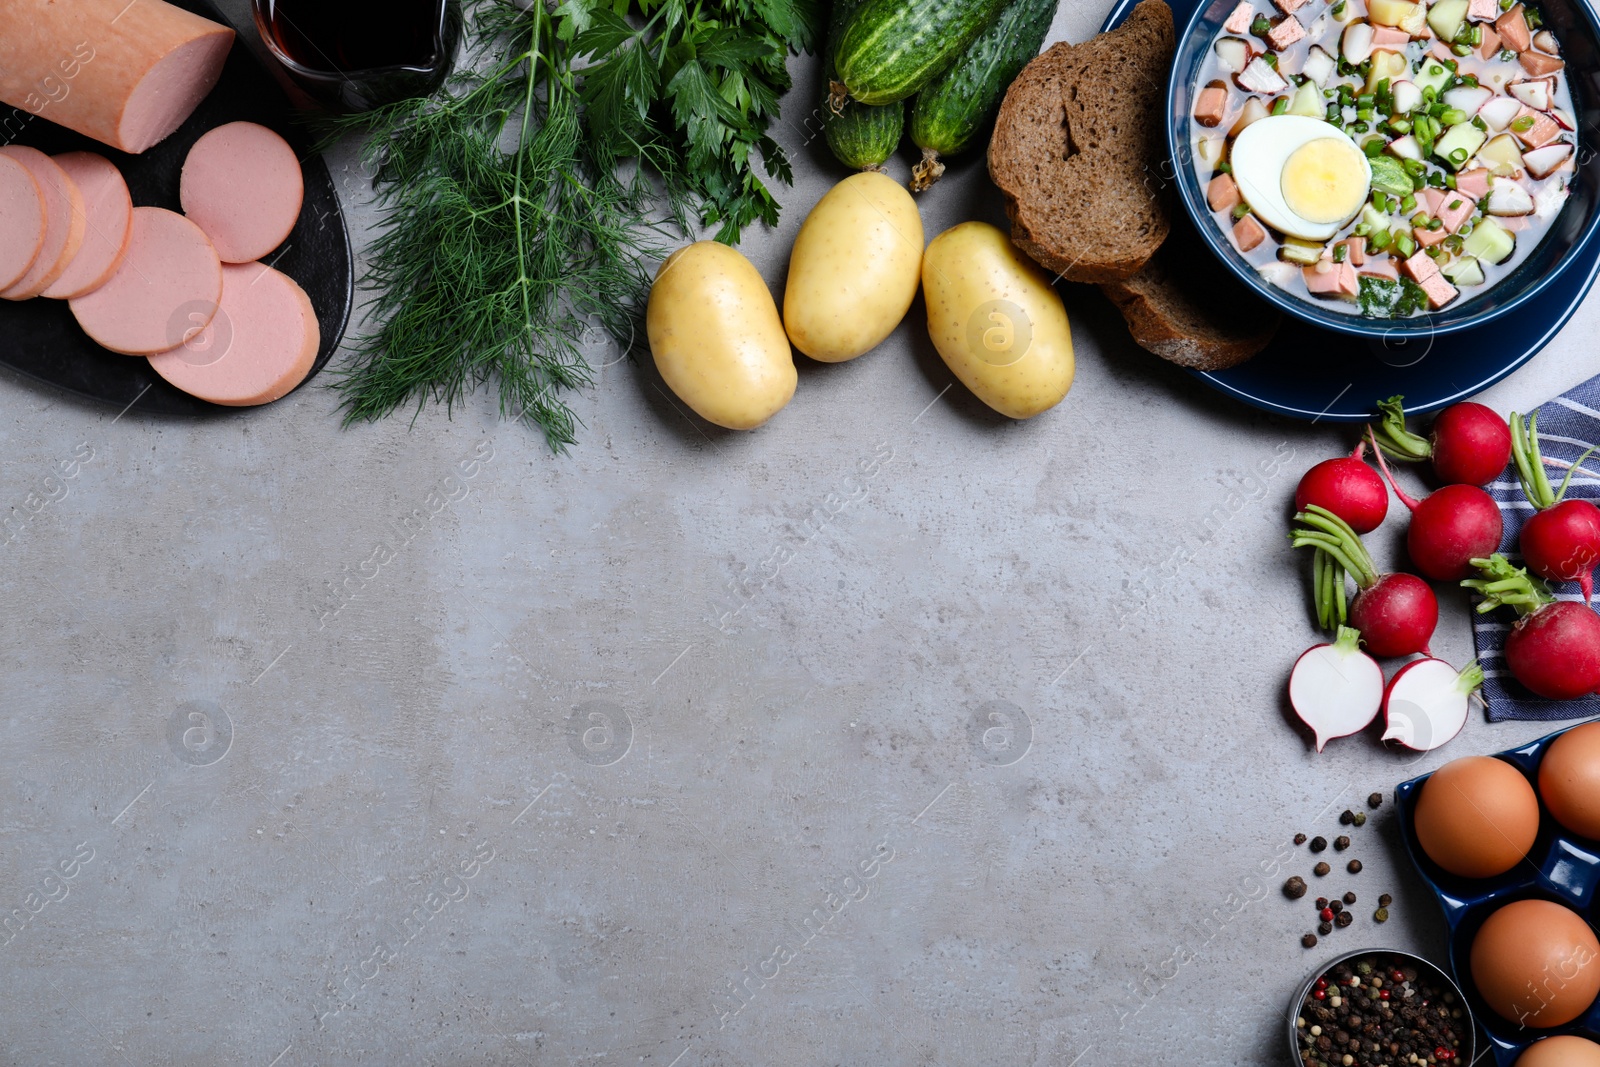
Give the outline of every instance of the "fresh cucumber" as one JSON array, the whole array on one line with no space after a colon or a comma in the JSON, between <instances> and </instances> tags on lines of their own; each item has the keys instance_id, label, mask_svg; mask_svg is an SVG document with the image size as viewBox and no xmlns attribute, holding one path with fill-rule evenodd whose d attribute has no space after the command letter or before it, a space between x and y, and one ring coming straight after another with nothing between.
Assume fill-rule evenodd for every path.
<instances>
[{"instance_id":1,"label":"fresh cucumber","mask_svg":"<svg viewBox=\"0 0 1600 1067\"><path fill-rule=\"evenodd\" d=\"M873 105L889 104L910 97L937 76L999 15L1007 0L867 0L849 17L834 53L837 84L833 86L834 107L841 107L846 98Z\"/></svg>"},{"instance_id":2,"label":"fresh cucumber","mask_svg":"<svg viewBox=\"0 0 1600 1067\"><path fill-rule=\"evenodd\" d=\"M862 5L865 0L834 0L823 61L823 132L832 154L841 162L858 170L879 170L899 144L903 132L905 104L899 101L883 105L869 105L848 99L836 113L829 103L835 73L833 53L848 20Z\"/></svg>"},{"instance_id":3,"label":"fresh cucumber","mask_svg":"<svg viewBox=\"0 0 1600 1067\"><path fill-rule=\"evenodd\" d=\"M921 192L938 180L945 168L939 157L962 152L992 116L1008 86L1038 53L1053 21L1059 0L1011 0L995 21L958 56L949 71L918 93L911 109L911 139L923 152L923 159L914 167L911 190Z\"/></svg>"}]
</instances>

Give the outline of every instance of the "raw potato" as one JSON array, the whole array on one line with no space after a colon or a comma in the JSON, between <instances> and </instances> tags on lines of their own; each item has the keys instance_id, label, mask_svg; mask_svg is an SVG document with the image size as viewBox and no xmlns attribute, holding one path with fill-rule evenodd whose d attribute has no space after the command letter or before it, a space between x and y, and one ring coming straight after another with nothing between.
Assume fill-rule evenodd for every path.
<instances>
[{"instance_id":1,"label":"raw potato","mask_svg":"<svg viewBox=\"0 0 1600 1067\"><path fill-rule=\"evenodd\" d=\"M797 373L785 331L768 287L757 269L740 252L718 242L700 241L677 251L661 265L652 288L647 311L647 334L657 368L672 391L704 419L730 429L752 429L763 424L790 401L797 385Z\"/></svg>"},{"instance_id":2,"label":"raw potato","mask_svg":"<svg viewBox=\"0 0 1600 1067\"><path fill-rule=\"evenodd\" d=\"M1066 396L1073 382L1075 364L1068 317L1046 274L1019 253L1002 231L979 221L960 224L935 238L924 253L922 275L931 338L948 367L984 403L1009 418L1027 419L1055 406Z\"/></svg>"},{"instance_id":3,"label":"raw potato","mask_svg":"<svg viewBox=\"0 0 1600 1067\"><path fill-rule=\"evenodd\" d=\"M920 278L924 233L915 200L897 181L880 172L862 172L841 181L818 202L801 227L792 252L783 305L784 325L794 346L809 357L824 362L843 362L868 352L888 337L904 318L914 298Z\"/></svg>"}]
</instances>

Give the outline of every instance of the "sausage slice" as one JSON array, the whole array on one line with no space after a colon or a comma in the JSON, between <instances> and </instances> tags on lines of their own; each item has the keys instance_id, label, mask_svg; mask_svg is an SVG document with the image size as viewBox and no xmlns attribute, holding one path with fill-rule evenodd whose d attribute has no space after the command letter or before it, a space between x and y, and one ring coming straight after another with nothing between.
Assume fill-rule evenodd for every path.
<instances>
[{"instance_id":1,"label":"sausage slice","mask_svg":"<svg viewBox=\"0 0 1600 1067\"><path fill-rule=\"evenodd\" d=\"M88 152L71 152L53 158L75 183L82 197L85 209L86 225L82 246L60 276L39 294L47 298L66 299L88 294L105 283L121 263L131 238L133 209L128 187L118 168L103 156Z\"/></svg>"},{"instance_id":2,"label":"sausage slice","mask_svg":"<svg viewBox=\"0 0 1600 1067\"><path fill-rule=\"evenodd\" d=\"M0 291L0 299L23 300L37 296L62 273L82 246L86 227L84 204L75 182L48 156L34 148L9 145L0 149L0 153L10 156L29 170L43 195L47 222L44 242L28 271L8 288Z\"/></svg>"},{"instance_id":3,"label":"sausage slice","mask_svg":"<svg viewBox=\"0 0 1600 1067\"><path fill-rule=\"evenodd\" d=\"M200 228L183 216L161 208L134 207L130 245L120 266L102 287L70 301L71 310L86 333L100 345L112 351L132 355L147 355L170 350L212 321L222 294L222 266L212 245Z\"/></svg>"},{"instance_id":4,"label":"sausage slice","mask_svg":"<svg viewBox=\"0 0 1600 1067\"><path fill-rule=\"evenodd\" d=\"M302 169L292 147L276 132L252 122L233 122L209 131L196 142L185 161L180 182L180 198L184 212L209 235L225 263L247 263L267 256L287 239L301 212L304 190Z\"/></svg>"},{"instance_id":5,"label":"sausage slice","mask_svg":"<svg viewBox=\"0 0 1600 1067\"><path fill-rule=\"evenodd\" d=\"M8 287L22 278L37 257L43 244L47 227L46 213L42 191L30 171L14 158L0 154L0 289Z\"/></svg>"}]
</instances>

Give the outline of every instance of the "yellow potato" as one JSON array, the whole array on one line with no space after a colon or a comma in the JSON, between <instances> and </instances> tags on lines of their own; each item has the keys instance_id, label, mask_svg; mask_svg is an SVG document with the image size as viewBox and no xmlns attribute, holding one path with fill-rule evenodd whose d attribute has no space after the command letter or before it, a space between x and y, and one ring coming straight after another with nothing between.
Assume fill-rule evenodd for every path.
<instances>
[{"instance_id":1,"label":"yellow potato","mask_svg":"<svg viewBox=\"0 0 1600 1067\"><path fill-rule=\"evenodd\" d=\"M730 429L752 429L763 424L790 401L797 385L797 373L787 337L768 286L753 264L739 252L721 243L701 241L678 250L661 265L651 291L646 316L648 339L659 372L675 394L706 420Z\"/></svg>"},{"instance_id":2,"label":"yellow potato","mask_svg":"<svg viewBox=\"0 0 1600 1067\"><path fill-rule=\"evenodd\" d=\"M968 221L934 238L924 253L922 275L931 338L948 367L984 404L1013 419L1029 418L1055 406L1068 394L1074 377L1074 356L1067 314L1047 275L1015 249L1006 235L989 224Z\"/></svg>"},{"instance_id":3,"label":"yellow potato","mask_svg":"<svg viewBox=\"0 0 1600 1067\"><path fill-rule=\"evenodd\" d=\"M914 299L920 276L924 234L916 203L900 183L880 172L860 172L840 182L819 201L803 223L793 247L783 306L784 324L795 347L815 360L839 363L856 357L879 345L901 323Z\"/></svg>"}]
</instances>

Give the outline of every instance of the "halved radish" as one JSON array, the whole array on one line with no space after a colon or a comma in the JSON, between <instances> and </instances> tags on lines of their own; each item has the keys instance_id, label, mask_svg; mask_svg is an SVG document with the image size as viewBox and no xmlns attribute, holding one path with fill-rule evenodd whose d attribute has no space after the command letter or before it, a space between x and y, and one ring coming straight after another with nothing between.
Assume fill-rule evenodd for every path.
<instances>
[{"instance_id":1,"label":"halved radish","mask_svg":"<svg viewBox=\"0 0 1600 1067\"><path fill-rule=\"evenodd\" d=\"M1489 192L1485 202L1487 214L1495 216L1508 217L1526 216L1534 212L1534 204L1531 194L1517 182L1509 178L1495 177L1491 179Z\"/></svg>"},{"instance_id":2,"label":"halved radish","mask_svg":"<svg viewBox=\"0 0 1600 1067\"><path fill-rule=\"evenodd\" d=\"M216 312L222 293L223 271L215 249L197 225L177 213L154 207L135 207L130 246L120 267L102 287L70 301L71 310L86 333L103 348L129 355L147 355L172 349L210 323Z\"/></svg>"},{"instance_id":3,"label":"halved radish","mask_svg":"<svg viewBox=\"0 0 1600 1067\"><path fill-rule=\"evenodd\" d=\"M1535 79L1511 82L1506 89L1513 97L1529 107L1539 111L1549 110L1551 103L1551 82L1547 79Z\"/></svg>"},{"instance_id":4,"label":"halved radish","mask_svg":"<svg viewBox=\"0 0 1600 1067\"><path fill-rule=\"evenodd\" d=\"M1477 114L1494 96L1491 90L1481 87L1467 87L1463 86L1444 92L1442 99L1447 106L1461 110L1469 117Z\"/></svg>"},{"instance_id":5,"label":"halved radish","mask_svg":"<svg viewBox=\"0 0 1600 1067\"><path fill-rule=\"evenodd\" d=\"M0 288L5 288L22 278L36 259L44 242L47 226L46 209L41 189L30 171L15 159L0 155Z\"/></svg>"},{"instance_id":6,"label":"halved radish","mask_svg":"<svg viewBox=\"0 0 1600 1067\"><path fill-rule=\"evenodd\" d=\"M1521 110L1522 105L1519 100L1506 96L1495 96L1487 103L1483 105L1477 113L1489 127L1492 132L1503 132Z\"/></svg>"},{"instance_id":7,"label":"halved radish","mask_svg":"<svg viewBox=\"0 0 1600 1067\"><path fill-rule=\"evenodd\" d=\"M1349 25L1343 34L1341 52L1347 63L1360 64L1372 56L1375 30L1369 23L1357 22Z\"/></svg>"},{"instance_id":8,"label":"halved radish","mask_svg":"<svg viewBox=\"0 0 1600 1067\"><path fill-rule=\"evenodd\" d=\"M1215 48L1219 61L1223 68L1230 73L1238 73L1244 70L1252 58L1250 44L1241 38L1225 37L1218 41Z\"/></svg>"},{"instance_id":9,"label":"halved radish","mask_svg":"<svg viewBox=\"0 0 1600 1067\"><path fill-rule=\"evenodd\" d=\"M151 365L164 379L187 393L222 406L251 406L275 401L295 388L309 373L320 346L320 331L315 312L305 292L288 276L259 263L224 265L221 307L209 325L185 339L180 347L150 357Z\"/></svg>"},{"instance_id":10,"label":"halved radish","mask_svg":"<svg viewBox=\"0 0 1600 1067\"><path fill-rule=\"evenodd\" d=\"M1394 83L1391 88L1393 95L1396 112L1409 112L1414 110L1422 104L1424 99L1422 90L1409 80L1403 80Z\"/></svg>"},{"instance_id":11,"label":"halved radish","mask_svg":"<svg viewBox=\"0 0 1600 1067\"><path fill-rule=\"evenodd\" d=\"M86 222L83 242L78 252L58 278L40 293L46 298L67 299L88 293L104 284L120 265L131 237L133 206L128 188L118 168L103 156L87 152L73 152L54 157L56 162L76 184L84 202Z\"/></svg>"},{"instance_id":12,"label":"halved radish","mask_svg":"<svg viewBox=\"0 0 1600 1067\"><path fill-rule=\"evenodd\" d=\"M1565 130L1570 132L1577 130L1575 117L1571 112L1561 108L1553 108L1550 113L1557 123Z\"/></svg>"},{"instance_id":13,"label":"halved radish","mask_svg":"<svg viewBox=\"0 0 1600 1067\"><path fill-rule=\"evenodd\" d=\"M63 169L41 151L25 146L7 145L0 150L28 169L38 184L45 204L47 225L43 244L28 271L9 287L0 292L0 298L11 300L30 299L37 296L64 271L83 243L86 221L83 201L76 185Z\"/></svg>"},{"instance_id":14,"label":"halved radish","mask_svg":"<svg viewBox=\"0 0 1600 1067\"><path fill-rule=\"evenodd\" d=\"M1554 34L1547 30L1540 30L1533 38L1533 46L1540 51L1553 56L1559 54L1559 44Z\"/></svg>"},{"instance_id":15,"label":"halved radish","mask_svg":"<svg viewBox=\"0 0 1600 1067\"><path fill-rule=\"evenodd\" d=\"M1242 72L1236 76L1236 80L1241 88L1249 92L1273 95L1283 91L1287 87L1287 83L1275 68L1258 56L1250 62Z\"/></svg>"},{"instance_id":16,"label":"halved radish","mask_svg":"<svg viewBox=\"0 0 1600 1067\"><path fill-rule=\"evenodd\" d=\"M1555 144L1524 153L1523 157L1524 163L1530 175L1539 180L1545 179L1566 163L1573 153L1573 145Z\"/></svg>"},{"instance_id":17,"label":"halved radish","mask_svg":"<svg viewBox=\"0 0 1600 1067\"><path fill-rule=\"evenodd\" d=\"M1340 626L1334 643L1317 645L1302 654L1292 670L1289 685L1290 701L1297 715L1314 732L1317 752L1322 752L1329 740L1360 732L1377 717L1384 695L1383 670L1373 658L1360 650L1358 630Z\"/></svg>"},{"instance_id":18,"label":"halved radish","mask_svg":"<svg viewBox=\"0 0 1600 1067\"><path fill-rule=\"evenodd\" d=\"M1459 672L1444 660L1425 658L1403 665L1390 681L1384 693L1382 702L1386 727L1382 740L1395 742L1414 751L1432 751L1456 737L1464 727L1469 716L1471 695L1483 684L1484 672L1475 661Z\"/></svg>"},{"instance_id":19,"label":"halved radish","mask_svg":"<svg viewBox=\"0 0 1600 1067\"><path fill-rule=\"evenodd\" d=\"M1424 156L1420 144L1413 135L1407 134L1392 141L1388 146L1388 151L1398 158L1405 160L1423 161Z\"/></svg>"},{"instance_id":20,"label":"halved radish","mask_svg":"<svg viewBox=\"0 0 1600 1067\"><path fill-rule=\"evenodd\" d=\"M209 236L223 262L246 263L266 257L287 239L300 215L304 190L302 170L293 149L278 133L254 123L234 122L215 128L198 139L185 161L180 179L180 198L184 212Z\"/></svg>"}]
</instances>

